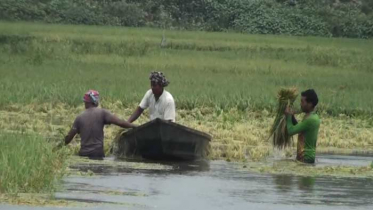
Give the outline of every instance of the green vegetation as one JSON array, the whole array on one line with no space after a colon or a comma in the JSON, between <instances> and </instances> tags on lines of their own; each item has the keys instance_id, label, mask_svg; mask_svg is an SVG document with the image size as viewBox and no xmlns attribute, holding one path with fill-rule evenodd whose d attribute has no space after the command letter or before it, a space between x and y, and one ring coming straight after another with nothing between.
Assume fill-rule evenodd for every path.
<instances>
[{"instance_id":1,"label":"green vegetation","mask_svg":"<svg viewBox=\"0 0 373 210\"><path fill-rule=\"evenodd\" d=\"M242 170L245 170L253 172L274 174L283 175L293 175L311 177L323 176L344 177L355 177L373 178L373 168L369 166L365 166L360 167L354 166L317 166L309 165L301 163L291 160L283 160L285 161L281 161L271 164L263 164L259 165L254 163L245 165Z\"/></svg>"},{"instance_id":2,"label":"green vegetation","mask_svg":"<svg viewBox=\"0 0 373 210\"><path fill-rule=\"evenodd\" d=\"M335 39L325 38L246 35L241 34L174 31L165 31L145 28L139 29L118 27L55 25L28 23L15 23L1 22L0 27L0 113L0 129L8 131L34 133L50 140L61 140L68 130L76 116L83 110L82 95L89 89L98 89L102 97L101 105L124 119L128 118L149 87L148 75L151 70L164 71L171 83L168 89L175 97L177 108L177 121L182 124L212 134L213 138L210 159L244 160L248 159L257 160L263 159L272 153L272 144L268 139L269 128L274 121L273 117L278 103L276 94L281 87L295 87L299 90L315 88L320 97L319 113L322 119L317 149L340 149L373 150L373 99L373 85L371 81L373 66L371 40ZM105 151L109 154L112 141L119 130L114 125L105 129ZM75 154L79 148L79 137L68 148ZM159 46L164 32L167 41L165 45ZM137 123L141 124L148 120L144 115ZM290 148L290 155L295 153L295 148ZM297 100L294 107L299 107Z\"/></svg>"},{"instance_id":3,"label":"green vegetation","mask_svg":"<svg viewBox=\"0 0 373 210\"><path fill-rule=\"evenodd\" d=\"M0 194L0 203L4 204L4 203L12 205L16 205L21 206L19 205L34 206L41 206L60 207L85 207L89 204L85 202L83 206L82 203L71 201L64 200L60 199L56 200L51 195L47 194L24 193L19 193L21 194L14 195L4 194Z\"/></svg>"},{"instance_id":4,"label":"green vegetation","mask_svg":"<svg viewBox=\"0 0 373 210\"><path fill-rule=\"evenodd\" d=\"M217 31L226 31L231 30L254 34L280 34L308 36L326 36L358 38L366 38L373 37L373 4L371 0L321 0L315 1L303 0L201 0L104 0L3 0L0 3L0 19L14 21L42 21L52 23L99 25L128 26L140 26Z\"/></svg>"},{"instance_id":5,"label":"green vegetation","mask_svg":"<svg viewBox=\"0 0 373 210\"><path fill-rule=\"evenodd\" d=\"M273 145L280 149L282 149L288 146L290 146L292 138L288 133L287 131L286 122L286 117L284 114L286 107L289 106L293 107L295 101L298 95L298 90L295 88L282 88L278 93L278 108L276 112L276 116L270 132L272 136L273 140Z\"/></svg>"},{"instance_id":6,"label":"green vegetation","mask_svg":"<svg viewBox=\"0 0 373 210\"><path fill-rule=\"evenodd\" d=\"M0 133L0 193L10 193L8 194L50 192L54 190L56 186L56 183L62 176L66 167L65 163L66 155L67 154L64 150L52 151L53 145L40 136L23 134L7 133Z\"/></svg>"},{"instance_id":7,"label":"green vegetation","mask_svg":"<svg viewBox=\"0 0 373 210\"><path fill-rule=\"evenodd\" d=\"M64 174L76 174L73 170L66 170L68 154L76 154L79 148L79 137L65 149L56 150L55 143L60 142L69 129L75 117L83 110L81 96L87 89L98 89L102 97L101 105L125 119L130 115L149 87L148 75L151 70L163 71L172 82L168 89L174 95L177 105L178 123L212 134L210 158L242 161L251 160L261 160L273 153L272 144L268 139L269 127L274 120L273 113L279 113L275 94L282 87L295 87L300 90L314 87L319 94L321 103L318 108L322 121L319 136L318 149L326 151L347 151L356 150L373 151L373 89L372 76L373 70L373 40L249 35L230 33L213 33L105 26L53 25L38 23L0 22L0 151L0 200L13 204L46 205L67 205L66 201L51 201L47 198L21 197L21 193L52 192ZM138 1L54 0L31 1L17 0L2 0L0 4L0 19L15 21L41 21L57 23L126 26L142 26L223 31L233 30L258 34L273 34L331 36L361 38L373 37L372 4L366 1L334 3L328 0L314 3L299 0L297 5L290 5L287 1L259 0L186 1L168 0L155 1L145 0ZM353 168L345 167L327 167L312 169L298 165L249 167L251 171L290 174L296 172L300 175L331 175L372 177L373 162L370 167ZM114 137L120 130L112 126L105 129L105 152L110 154ZM126 167L147 169L148 165L130 165L126 162ZM294 144L284 152L291 157L295 151ZM145 115L139 119L138 124L148 121ZM151 165L152 169L168 170L156 165ZM82 175L94 175L90 170Z\"/></svg>"},{"instance_id":8,"label":"green vegetation","mask_svg":"<svg viewBox=\"0 0 373 210\"><path fill-rule=\"evenodd\" d=\"M232 109L227 111L217 111L212 108L201 107L193 110L177 109L177 123L209 133L213 136L211 147L210 159L222 159L236 161L257 160L261 160L273 154L272 145L272 141L268 140L269 127L273 122L273 115L266 110L253 112L251 111L243 112L236 109ZM21 131L42 135L51 141L57 141L62 139L61 133L67 133L75 117L84 109L83 105L76 107L72 107L65 104L57 104L53 105L46 103L41 104L19 105L14 105L7 107L7 110L1 111L0 118L0 129L14 132ZM346 117L344 115L333 117L326 115L322 117L322 124L319 135L317 151L335 152L349 154L354 151L369 152L373 152L373 131L371 122L367 119ZM133 111L134 107L130 108L124 108L121 102L113 103L104 102L104 107L115 113L120 117L124 119L128 117ZM114 138L121 128L113 126L108 126L105 130L105 150L107 155L110 155L110 149ZM72 153L78 154L79 146L79 138L77 138L68 147ZM288 156L295 154L296 149L291 147L286 150ZM137 123L140 124L144 123L148 120L146 116L142 116ZM22 122L21 126L18 122Z\"/></svg>"},{"instance_id":9,"label":"green vegetation","mask_svg":"<svg viewBox=\"0 0 373 210\"><path fill-rule=\"evenodd\" d=\"M163 32L159 30L106 27L72 26L19 23L0 23L0 71L2 75L0 79L0 104L3 108L11 104L50 103L63 103L74 106L81 103L81 94L91 88L99 90L103 97L104 103L120 101L124 107L131 107L139 102L149 86L147 76L152 69L164 71L171 82L169 89L175 96L178 108L192 110L196 108L211 107L218 111L236 108L241 111L267 110L273 112L276 106L276 94L279 88L285 86L294 86L301 90L312 87L321 95L319 112L331 115L345 114L349 116L357 115L370 116L373 112L373 86L370 78L373 71L372 46L373 42L368 40L332 39L307 37L303 38L265 36L218 33L166 31L167 45L161 48L160 43Z\"/></svg>"}]
</instances>

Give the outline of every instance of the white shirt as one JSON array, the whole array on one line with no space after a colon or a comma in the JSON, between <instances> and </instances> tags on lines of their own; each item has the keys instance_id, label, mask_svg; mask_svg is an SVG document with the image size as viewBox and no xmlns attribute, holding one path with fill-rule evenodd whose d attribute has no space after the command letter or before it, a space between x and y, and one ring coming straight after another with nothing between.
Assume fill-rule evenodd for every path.
<instances>
[{"instance_id":1,"label":"white shirt","mask_svg":"<svg viewBox=\"0 0 373 210\"><path fill-rule=\"evenodd\" d=\"M171 94L165 90L164 90L162 94L156 102L156 100L152 90L148 90L146 93L139 106L143 109L145 110L145 109L149 108L150 117L150 121L159 118L165 120L170 120L175 123L175 103L173 98Z\"/></svg>"}]
</instances>

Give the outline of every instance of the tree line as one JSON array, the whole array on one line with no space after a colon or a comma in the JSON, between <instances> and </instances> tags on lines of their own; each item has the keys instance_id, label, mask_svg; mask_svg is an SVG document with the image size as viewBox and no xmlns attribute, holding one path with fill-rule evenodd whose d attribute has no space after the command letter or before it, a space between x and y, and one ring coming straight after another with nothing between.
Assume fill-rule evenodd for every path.
<instances>
[{"instance_id":1,"label":"tree line","mask_svg":"<svg viewBox=\"0 0 373 210\"><path fill-rule=\"evenodd\" d=\"M257 0L134 0L0 0L0 19L10 21L39 21L51 23L101 25L144 27L155 27L171 29L203 30L208 31L236 31L253 34L279 34L303 36L347 37L354 38L373 38L373 0L367 0Z\"/></svg>"}]
</instances>

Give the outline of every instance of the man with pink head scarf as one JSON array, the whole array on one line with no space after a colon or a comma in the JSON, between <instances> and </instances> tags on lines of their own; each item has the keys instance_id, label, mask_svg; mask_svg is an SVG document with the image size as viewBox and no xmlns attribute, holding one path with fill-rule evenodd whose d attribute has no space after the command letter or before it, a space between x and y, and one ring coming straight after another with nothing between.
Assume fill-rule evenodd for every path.
<instances>
[{"instance_id":1,"label":"man with pink head scarf","mask_svg":"<svg viewBox=\"0 0 373 210\"><path fill-rule=\"evenodd\" d=\"M75 120L73 125L69 133L65 138L65 144L67 145L72 141L76 134L80 134L81 140L81 148L79 154L81 156L85 156L91 158L97 158L99 159L105 157L104 150L104 126L109 124L113 124L125 128L135 128L136 126L126 121L120 119L108 111L104 109L98 108L99 102L99 92L95 90L90 90L84 94L83 100L85 104L85 111L78 116Z\"/></svg>"},{"instance_id":2,"label":"man with pink head scarf","mask_svg":"<svg viewBox=\"0 0 373 210\"><path fill-rule=\"evenodd\" d=\"M91 103L97 106L98 106L99 98L99 92L95 90L88 90L90 91L86 92L83 98L83 101L86 103Z\"/></svg>"}]
</instances>

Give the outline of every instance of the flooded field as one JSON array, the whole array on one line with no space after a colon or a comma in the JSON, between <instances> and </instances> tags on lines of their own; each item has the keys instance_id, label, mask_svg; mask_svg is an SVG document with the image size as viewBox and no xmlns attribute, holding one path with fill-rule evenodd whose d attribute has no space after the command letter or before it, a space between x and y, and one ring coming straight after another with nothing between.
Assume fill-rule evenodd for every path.
<instances>
[{"instance_id":1,"label":"flooded field","mask_svg":"<svg viewBox=\"0 0 373 210\"><path fill-rule=\"evenodd\" d=\"M103 161L90 161L74 163L71 169L77 173L64 179L62 189L54 195L56 200L67 201L73 204L62 207L37 207L6 205L0 205L0 209L21 210L78 209L116 209L234 209L274 209L278 210L287 209L373 209L373 179L368 177L364 178L350 177L320 176L300 176L281 174L265 174L241 170L247 168L250 163L232 163L220 161L185 163L149 163L125 162L108 158ZM325 167L337 167L341 165L355 167L364 167L371 163L373 157L354 156L320 155L317 164L314 169ZM282 161L272 160L270 164L275 164ZM84 176L79 175L79 171L84 174Z\"/></svg>"},{"instance_id":2,"label":"flooded field","mask_svg":"<svg viewBox=\"0 0 373 210\"><path fill-rule=\"evenodd\" d=\"M0 153L0 210L99 209L205 209L313 209L373 209L373 117L372 52L372 40L249 35L245 34L128 28L30 23L0 22ZM97 89L101 94L100 106L114 113L122 119L128 119L149 87L148 74L154 70L164 72L172 83L167 88L175 98L177 110L177 123L205 132L213 136L208 162L186 163L150 163L122 161L108 158L103 161L88 161L74 157L80 149L80 138L76 138L68 147L60 147L76 116L83 111L82 94L89 89ZM282 157L276 157L269 136L269 129L274 120L277 103L276 94L279 88L295 86L300 90L315 88L321 99L317 111L322 120L316 150L341 154L369 154L367 156L318 155L317 166L306 166L293 161L296 148L296 141L287 149ZM104 153L109 157L115 145L115 138L122 130L115 126L105 127ZM159 46L161 39L167 35L168 47ZM140 125L148 121L147 113L136 122Z\"/></svg>"}]
</instances>

